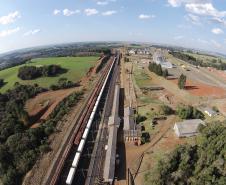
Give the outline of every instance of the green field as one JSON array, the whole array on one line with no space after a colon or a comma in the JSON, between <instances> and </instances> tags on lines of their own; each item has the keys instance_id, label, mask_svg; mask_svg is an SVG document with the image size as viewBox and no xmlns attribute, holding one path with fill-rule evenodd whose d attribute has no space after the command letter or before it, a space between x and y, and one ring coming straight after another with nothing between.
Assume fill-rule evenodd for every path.
<instances>
[{"instance_id":1,"label":"green field","mask_svg":"<svg viewBox=\"0 0 226 185\"><path fill-rule=\"evenodd\" d=\"M221 57L213 56L211 56L203 54L196 53L184 52L184 53L194 57L197 59L204 61L202 62L210 63L214 60L222 59L220 60L225 63L226 63L226 59Z\"/></svg>"},{"instance_id":2,"label":"green field","mask_svg":"<svg viewBox=\"0 0 226 185\"><path fill-rule=\"evenodd\" d=\"M0 71L0 79L4 79L4 80L7 84L0 88L0 92L4 92L9 89L13 87L15 82L18 82L22 84L32 84L36 83L38 84L42 87L48 87L53 84L56 84L59 78L64 77L71 81L75 82L81 79L88 71L90 67L94 66L99 57L94 56L91 56L89 57L61 57L41 58L33 59L25 64L17 66ZM59 65L63 68L68 69L68 71L67 72L56 77L44 77L38 78L34 80L22 80L17 77L18 71L18 69L22 66L26 65L35 66L50 65L53 64Z\"/></svg>"}]
</instances>

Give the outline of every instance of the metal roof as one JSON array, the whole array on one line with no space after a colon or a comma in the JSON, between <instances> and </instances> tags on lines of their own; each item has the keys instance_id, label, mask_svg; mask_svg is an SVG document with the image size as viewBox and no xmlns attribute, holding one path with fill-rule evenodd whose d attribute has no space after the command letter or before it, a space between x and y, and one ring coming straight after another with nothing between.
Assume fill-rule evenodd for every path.
<instances>
[{"instance_id":1,"label":"metal roof","mask_svg":"<svg viewBox=\"0 0 226 185\"><path fill-rule=\"evenodd\" d=\"M111 126L113 127L109 127L108 147L107 149L105 161L104 170L104 174L103 176L105 181L108 182L112 182L114 180L115 164L116 152L117 134L117 127L115 126Z\"/></svg>"},{"instance_id":2,"label":"metal roof","mask_svg":"<svg viewBox=\"0 0 226 185\"><path fill-rule=\"evenodd\" d=\"M177 127L180 134L196 133L199 125L201 124L205 125L205 122L200 119L192 119L190 120L186 120L182 122L178 122L174 124L176 125L174 127L176 126Z\"/></svg>"}]
</instances>

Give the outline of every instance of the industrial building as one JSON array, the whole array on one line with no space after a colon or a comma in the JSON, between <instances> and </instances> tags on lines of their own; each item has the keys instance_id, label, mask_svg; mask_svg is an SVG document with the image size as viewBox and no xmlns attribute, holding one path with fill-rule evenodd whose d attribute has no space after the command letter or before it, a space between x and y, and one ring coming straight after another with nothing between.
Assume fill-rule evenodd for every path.
<instances>
[{"instance_id":1,"label":"industrial building","mask_svg":"<svg viewBox=\"0 0 226 185\"><path fill-rule=\"evenodd\" d=\"M156 51L153 56L153 60L156 64L160 64L162 68L167 68L168 69L173 68L173 67L172 63L168 62L160 51Z\"/></svg>"},{"instance_id":2,"label":"industrial building","mask_svg":"<svg viewBox=\"0 0 226 185\"><path fill-rule=\"evenodd\" d=\"M135 128L134 115L134 109L133 111L132 107L125 107L124 110L124 125L123 130L133 130Z\"/></svg>"},{"instance_id":3,"label":"industrial building","mask_svg":"<svg viewBox=\"0 0 226 185\"><path fill-rule=\"evenodd\" d=\"M115 167L116 155L117 139L118 129L120 125L120 119L118 114L119 108L119 100L120 86L118 83L115 87L114 95L113 104L111 115L109 118L108 125L108 139L106 155L105 159L103 177L105 182L112 184L114 180Z\"/></svg>"},{"instance_id":4,"label":"industrial building","mask_svg":"<svg viewBox=\"0 0 226 185\"><path fill-rule=\"evenodd\" d=\"M189 137L194 136L198 134L198 128L200 124L205 125L204 121L203 121L200 119L192 119L190 120L186 120L182 122L179 122L175 123L174 128L175 134L179 137Z\"/></svg>"},{"instance_id":5,"label":"industrial building","mask_svg":"<svg viewBox=\"0 0 226 185\"><path fill-rule=\"evenodd\" d=\"M139 146L141 143L141 138L142 134L141 131L141 127L138 125L136 125L135 120L134 109L133 111L132 107L125 107L124 110L124 128L123 126L124 134L124 141L127 142L136 142Z\"/></svg>"}]
</instances>

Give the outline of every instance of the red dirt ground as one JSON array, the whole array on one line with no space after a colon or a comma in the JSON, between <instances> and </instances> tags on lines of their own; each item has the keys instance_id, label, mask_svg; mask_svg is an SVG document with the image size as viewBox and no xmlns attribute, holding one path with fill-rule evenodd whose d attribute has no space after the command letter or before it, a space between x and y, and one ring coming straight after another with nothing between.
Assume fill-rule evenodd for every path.
<instances>
[{"instance_id":1,"label":"red dirt ground","mask_svg":"<svg viewBox=\"0 0 226 185\"><path fill-rule=\"evenodd\" d=\"M219 75L221 77L225 80L226 80L226 72L222 71L223 70L218 70L214 68L210 68L209 66L208 70L215 75Z\"/></svg>"},{"instance_id":2,"label":"red dirt ground","mask_svg":"<svg viewBox=\"0 0 226 185\"><path fill-rule=\"evenodd\" d=\"M30 116L35 115L42 109L42 104L43 104L48 101L49 101L47 111L41 116L40 120L46 120L49 115L54 109L58 104L60 102L66 97L70 95L72 93L81 89L81 87L77 87L73 88L63 90L51 91L41 93L35 97L27 101L25 107L27 111ZM38 124L35 124L31 127L35 127L39 125Z\"/></svg>"},{"instance_id":3,"label":"red dirt ground","mask_svg":"<svg viewBox=\"0 0 226 185\"><path fill-rule=\"evenodd\" d=\"M192 95L199 96L210 96L218 98L221 98L226 96L226 90L222 88L208 85L200 83L196 81L187 80L186 84L186 88L184 88L192 94ZM169 80L176 84L178 83L178 80L176 79L172 80Z\"/></svg>"}]
</instances>

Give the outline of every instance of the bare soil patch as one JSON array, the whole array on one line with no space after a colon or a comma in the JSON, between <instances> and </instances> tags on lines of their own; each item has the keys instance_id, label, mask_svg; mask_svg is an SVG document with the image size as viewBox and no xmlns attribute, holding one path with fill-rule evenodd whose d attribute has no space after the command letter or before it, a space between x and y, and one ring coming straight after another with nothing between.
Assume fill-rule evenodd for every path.
<instances>
[{"instance_id":1,"label":"bare soil patch","mask_svg":"<svg viewBox=\"0 0 226 185\"><path fill-rule=\"evenodd\" d=\"M222 98L226 96L226 90L222 88L208 85L197 82L198 81L187 80L185 89L190 93L193 95L198 96L205 96L218 98ZM178 80L170 80L174 83L177 84L178 82Z\"/></svg>"},{"instance_id":2,"label":"bare soil patch","mask_svg":"<svg viewBox=\"0 0 226 185\"><path fill-rule=\"evenodd\" d=\"M50 91L38 94L37 96L33 98L28 100L26 103L25 108L30 116L33 117L37 115L39 116L39 112L43 112L37 120L39 120L38 122L41 120L46 120L51 113L55 108L61 101L72 93L77 91L81 90L81 87L76 87L74 88L66 89L54 91ZM32 126L36 127L38 125L36 124Z\"/></svg>"}]
</instances>

